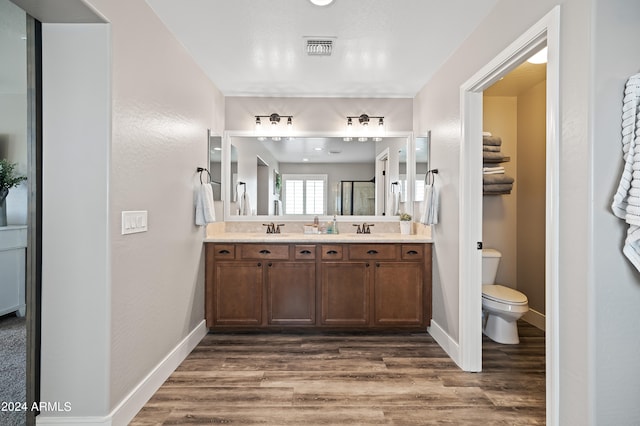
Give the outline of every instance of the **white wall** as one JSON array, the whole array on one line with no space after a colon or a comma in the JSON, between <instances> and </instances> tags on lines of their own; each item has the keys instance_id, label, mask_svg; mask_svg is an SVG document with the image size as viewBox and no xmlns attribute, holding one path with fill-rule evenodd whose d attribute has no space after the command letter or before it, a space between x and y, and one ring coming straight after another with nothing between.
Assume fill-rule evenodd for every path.
<instances>
[{"instance_id":1,"label":"white wall","mask_svg":"<svg viewBox=\"0 0 640 426\"><path fill-rule=\"evenodd\" d=\"M207 128L220 135L224 125L224 98L142 0L96 0L90 2L111 24L45 24L43 32L44 115L43 286L42 401L71 401L72 412L42 413L37 422L52 422L52 417L65 417L65 423L109 423L112 417L125 421L119 410L160 363L204 320L204 269L202 240L205 230L194 225L193 188L199 182L196 167L207 164ZM120 236L120 213L124 210L148 210L148 233Z\"/></svg>"},{"instance_id":2,"label":"white wall","mask_svg":"<svg viewBox=\"0 0 640 426\"><path fill-rule=\"evenodd\" d=\"M640 275L620 252L627 228L623 222L612 215L610 205L622 170L621 133L621 111L623 90L628 77L640 71L640 51L637 44L640 39L640 3L636 0L596 0L594 14L599 18L595 21L593 39L594 52L592 77L594 82L590 111L594 129L590 136L589 185L591 200L588 228L591 235L589 259L589 303L584 309L590 311L589 330L595 337L590 348L595 375L594 380L594 424L640 425L640 365L637 358L640 353L640 334L638 330L640 298Z\"/></svg>"},{"instance_id":3,"label":"white wall","mask_svg":"<svg viewBox=\"0 0 640 426\"><path fill-rule=\"evenodd\" d=\"M42 268L41 365L41 400L70 402L72 412L42 412L43 417L68 416L105 416L110 410L110 363L111 303L110 280L111 275L109 229L111 220L109 210L110 84L109 29L105 24L43 24L43 103Z\"/></svg>"},{"instance_id":4,"label":"white wall","mask_svg":"<svg viewBox=\"0 0 640 426\"><path fill-rule=\"evenodd\" d=\"M293 115L293 126L295 132L345 132L347 116L356 116L365 113L371 116L385 116L385 127L388 132L404 132L412 130L412 100L407 98L388 99L378 98L310 98L226 97L226 130L239 131L253 131L255 127L255 115L268 115L272 113L277 113L281 115Z\"/></svg>"},{"instance_id":5,"label":"white wall","mask_svg":"<svg viewBox=\"0 0 640 426\"><path fill-rule=\"evenodd\" d=\"M111 79L113 108L109 193L111 225L109 236L111 244L111 281L110 400L112 409L204 318L204 294L203 229L194 225L193 188L198 179L196 168L207 164L208 154L207 127L220 134L222 130L224 101L220 93L143 0L130 1L92 0L91 4L110 22L113 63ZM149 232L122 236L120 232L120 212L126 210L148 210Z\"/></svg>"},{"instance_id":6,"label":"white wall","mask_svg":"<svg viewBox=\"0 0 640 426\"><path fill-rule=\"evenodd\" d=\"M432 130L432 167L438 168L443 185L441 193L441 223L432 230L435 242L434 287L434 319L454 340L458 340L458 253L460 146L460 86L556 5L561 4L560 59L560 200L559 317L559 424L636 424L639 418L637 400L640 371L637 360L640 336L637 332L637 308L640 297L638 276L621 257L620 245L624 237L623 226L612 217L608 207L617 182L615 174L620 170L619 135L619 112L624 79L640 68L640 58L637 52L639 4L634 0L597 0L590 2L579 0L543 0L538 2L502 0L461 47L436 74L416 97L414 106L416 135Z\"/></svg>"}]
</instances>

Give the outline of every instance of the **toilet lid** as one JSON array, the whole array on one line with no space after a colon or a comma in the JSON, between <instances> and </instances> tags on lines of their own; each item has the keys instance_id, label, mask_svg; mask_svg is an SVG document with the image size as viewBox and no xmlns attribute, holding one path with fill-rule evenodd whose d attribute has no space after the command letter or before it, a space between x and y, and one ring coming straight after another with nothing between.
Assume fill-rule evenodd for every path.
<instances>
[{"instance_id":1,"label":"toilet lid","mask_svg":"<svg viewBox=\"0 0 640 426\"><path fill-rule=\"evenodd\" d=\"M514 289L502 285L496 284L491 285L483 285L482 296L485 298L498 302L502 302L510 304L521 304L523 305L528 303L527 297L522 293Z\"/></svg>"}]
</instances>

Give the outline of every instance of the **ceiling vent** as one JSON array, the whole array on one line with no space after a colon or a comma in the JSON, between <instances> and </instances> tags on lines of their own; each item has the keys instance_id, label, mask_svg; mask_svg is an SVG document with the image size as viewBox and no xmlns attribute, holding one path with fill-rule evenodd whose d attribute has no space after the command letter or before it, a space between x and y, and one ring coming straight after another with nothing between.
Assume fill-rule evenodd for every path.
<instances>
[{"instance_id":1,"label":"ceiling vent","mask_svg":"<svg viewBox=\"0 0 640 426\"><path fill-rule=\"evenodd\" d=\"M309 56L329 56L332 54L333 46L333 40L323 39L306 39L306 51Z\"/></svg>"}]
</instances>

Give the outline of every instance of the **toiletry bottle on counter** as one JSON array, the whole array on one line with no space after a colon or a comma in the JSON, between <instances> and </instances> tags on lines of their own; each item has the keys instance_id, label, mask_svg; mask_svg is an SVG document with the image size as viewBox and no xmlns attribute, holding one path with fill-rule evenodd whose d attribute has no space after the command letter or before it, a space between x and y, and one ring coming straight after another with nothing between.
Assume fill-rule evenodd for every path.
<instances>
[{"instance_id":1,"label":"toiletry bottle on counter","mask_svg":"<svg viewBox=\"0 0 640 426\"><path fill-rule=\"evenodd\" d=\"M332 223L332 228L333 232L331 233L335 234L339 234L339 232L337 224L336 216L334 215Z\"/></svg>"}]
</instances>

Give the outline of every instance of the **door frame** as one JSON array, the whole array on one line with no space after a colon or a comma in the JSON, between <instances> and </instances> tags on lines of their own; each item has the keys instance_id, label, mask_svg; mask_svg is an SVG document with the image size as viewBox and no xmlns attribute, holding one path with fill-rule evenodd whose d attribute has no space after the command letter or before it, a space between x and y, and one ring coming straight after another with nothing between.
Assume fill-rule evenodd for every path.
<instances>
[{"instance_id":1,"label":"door frame","mask_svg":"<svg viewBox=\"0 0 640 426\"><path fill-rule=\"evenodd\" d=\"M556 6L546 15L499 54L460 87L460 99L462 135L460 154L459 295L459 341L460 367L466 371L482 371L482 359L481 252L477 244L482 241L482 208L482 184L479 178L482 172L482 92L520 64L534 52L546 44L548 49L546 96L546 177L545 284L545 319L546 383L546 424L559 425L559 274L558 269L559 247L559 199L560 97L559 84L560 6Z\"/></svg>"}]
</instances>

